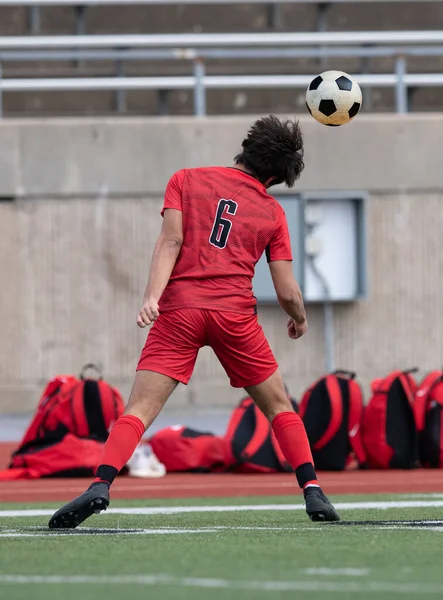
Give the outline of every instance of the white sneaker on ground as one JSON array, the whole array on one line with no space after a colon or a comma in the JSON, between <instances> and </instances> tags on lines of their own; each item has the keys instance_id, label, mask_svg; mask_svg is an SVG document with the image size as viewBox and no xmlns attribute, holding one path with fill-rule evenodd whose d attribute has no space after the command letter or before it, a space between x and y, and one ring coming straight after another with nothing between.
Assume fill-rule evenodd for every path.
<instances>
[{"instance_id":1,"label":"white sneaker on ground","mask_svg":"<svg viewBox=\"0 0 443 600\"><path fill-rule=\"evenodd\" d=\"M146 478L156 478L164 476L166 473L166 468L158 459L154 453L151 446L148 444L143 443L138 445L127 465L129 471L129 475L133 477Z\"/></svg>"}]
</instances>

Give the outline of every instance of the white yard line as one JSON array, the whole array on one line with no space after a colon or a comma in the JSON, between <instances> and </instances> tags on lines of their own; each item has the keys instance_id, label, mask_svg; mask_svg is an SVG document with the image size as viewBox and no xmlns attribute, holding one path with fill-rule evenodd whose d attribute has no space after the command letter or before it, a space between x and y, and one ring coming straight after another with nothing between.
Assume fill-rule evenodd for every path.
<instances>
[{"instance_id":1,"label":"white yard line","mask_svg":"<svg viewBox=\"0 0 443 600\"><path fill-rule=\"evenodd\" d=\"M46 532L35 533L31 532L29 533L16 530L0 531L0 538L7 537L11 538L28 537L48 537L48 535L53 537L66 536L70 537L81 536L87 534L104 536L102 535L113 535L120 534L119 529L101 531L96 529L94 530L83 528L79 528L66 533L62 530L53 531L49 530ZM163 529L123 530L121 534L128 535L153 535L178 534L215 533L219 532L218 530L213 528L187 529L172 529Z\"/></svg>"},{"instance_id":2,"label":"white yard line","mask_svg":"<svg viewBox=\"0 0 443 600\"><path fill-rule=\"evenodd\" d=\"M419 595L443 595L443 585L438 584L396 583L369 580L352 582L318 581L251 581L188 577L176 577L166 574L154 574L152 575L114 576L61 576L0 575L0 584L23 585L98 585L102 586L121 585L162 586L189 587L215 589L231 589L273 592L301 591L308 592L355 593L370 592L378 594Z\"/></svg>"},{"instance_id":3,"label":"white yard line","mask_svg":"<svg viewBox=\"0 0 443 600\"><path fill-rule=\"evenodd\" d=\"M415 494L405 494L403 495L405 499L410 498L443 498L443 493L417 493Z\"/></svg>"},{"instance_id":4,"label":"white yard line","mask_svg":"<svg viewBox=\"0 0 443 600\"><path fill-rule=\"evenodd\" d=\"M84 536L85 534L96 535L143 535L194 534L220 533L220 531L288 531L298 532L301 530L308 530L321 531L321 529L312 526L298 527L271 527L217 526L190 529L184 528L165 527L154 529L124 529L114 528L110 529L102 528L92 528L82 527L72 530L49 530L42 531L42 527L30 527L25 529L0 529L0 537L27 537L70 536Z\"/></svg>"},{"instance_id":5,"label":"white yard line","mask_svg":"<svg viewBox=\"0 0 443 600\"><path fill-rule=\"evenodd\" d=\"M67 531L57 531L49 530L45 532L29 532L17 530L0 531L0 538L49 537L77 537L87 535L103 536L112 535L163 535L172 534L176 535L185 534L205 534L220 533L220 528L181 529L165 529L121 530L118 529L101 531L97 529L93 530L89 530L85 528L76 528L78 529ZM275 528L276 531L289 531L298 532L302 530L308 530L316 532L320 532L322 528L316 528L308 527L290 528ZM242 531L247 530L254 531L257 529L253 527L248 528L244 527L234 527L230 528L226 527L225 530L234 531ZM274 528L257 528L263 531L274 531Z\"/></svg>"},{"instance_id":6,"label":"white yard line","mask_svg":"<svg viewBox=\"0 0 443 600\"><path fill-rule=\"evenodd\" d=\"M301 504L258 504L256 505L226 505L147 507L121 507L108 509L105 514L128 515L164 515L194 513L250 512L255 511L289 511L304 510L305 506ZM397 501L350 502L335 503L335 507L339 510L368 510L377 509L381 510L411 508L443 508L443 500L406 500ZM49 516L54 513L54 509L24 509L22 510L0 510L0 517L28 517Z\"/></svg>"},{"instance_id":7,"label":"white yard line","mask_svg":"<svg viewBox=\"0 0 443 600\"><path fill-rule=\"evenodd\" d=\"M165 530L156 529L134 530L124 530L122 531L117 528L113 530L101 531L97 530L89 531L82 528L78 528L69 532L48 530L47 532L36 533L20 531L0 531L0 538L17 538L58 537L78 537L88 535L98 536L133 535L149 535L153 536L158 535L172 534L176 535L185 534L205 534L220 533L220 529L211 528L205 529L185 529L181 530L177 529ZM363 530L370 531L391 531L393 530L402 531L406 530L411 531L430 531L442 533L443 527L397 526L369 526L360 528ZM316 533L324 533L323 529L319 527L302 526L297 528L277 529L279 531L292 531L295 533L302 531L308 531ZM341 573L339 568L333 573L326 569L313 569L311 574L326 575L336 574L349 575L357 575L357 573ZM256 528L237 527L227 528L231 531L237 531L246 530L255 531ZM274 531L274 528L257 528L258 529L268 531ZM365 573L358 573L359 576Z\"/></svg>"},{"instance_id":8,"label":"white yard line","mask_svg":"<svg viewBox=\"0 0 443 600\"><path fill-rule=\"evenodd\" d=\"M322 575L329 576L333 575L340 576L348 576L352 577L357 576L366 576L370 574L370 569L366 568L359 569L353 568L308 568L303 570L302 569L302 573L308 575Z\"/></svg>"},{"instance_id":9,"label":"white yard line","mask_svg":"<svg viewBox=\"0 0 443 600\"><path fill-rule=\"evenodd\" d=\"M294 532L306 531L317 532L325 532L323 527L309 526L287 527L237 526L215 526L196 528L178 528L168 527L144 529L128 528L96 528L80 527L68 530L52 530L41 527L28 527L20 529L0 529L0 538L50 537L76 537L88 535L98 536L119 535L157 535L206 534L243 531ZM361 529L369 531L380 530L417 530L443 532L443 525L442 521L428 522L391 522L387 521L386 524L360 525ZM301 572L306 574L319 575L328 575L332 574L354 576L367 574L368 569L343 569L311 568Z\"/></svg>"},{"instance_id":10,"label":"white yard line","mask_svg":"<svg viewBox=\"0 0 443 600\"><path fill-rule=\"evenodd\" d=\"M374 526L362 527L362 529L369 530L417 530L430 531L443 532L443 526L438 526L432 527L415 525L417 526L399 525L384 525L380 526Z\"/></svg>"}]
</instances>

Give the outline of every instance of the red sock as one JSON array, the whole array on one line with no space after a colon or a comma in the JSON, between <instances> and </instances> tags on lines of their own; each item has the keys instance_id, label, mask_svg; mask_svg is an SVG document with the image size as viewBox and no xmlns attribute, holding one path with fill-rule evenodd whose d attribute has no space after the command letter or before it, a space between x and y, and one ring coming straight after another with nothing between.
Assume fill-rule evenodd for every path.
<instances>
[{"instance_id":1,"label":"red sock","mask_svg":"<svg viewBox=\"0 0 443 600\"><path fill-rule=\"evenodd\" d=\"M97 470L94 482L104 481L111 484L118 473L126 464L131 457L135 449L139 443L145 431L145 427L142 421L138 417L130 415L124 415L117 420L113 427L105 444L102 455L100 464Z\"/></svg>"},{"instance_id":2,"label":"red sock","mask_svg":"<svg viewBox=\"0 0 443 600\"><path fill-rule=\"evenodd\" d=\"M319 481L315 479L315 480L308 481L305 485L304 483L303 490L304 490L309 487L320 487Z\"/></svg>"},{"instance_id":3,"label":"red sock","mask_svg":"<svg viewBox=\"0 0 443 600\"><path fill-rule=\"evenodd\" d=\"M272 422L272 427L277 440L283 454L288 462L294 470L300 487L303 488L309 484L318 483L313 463L313 460L309 442L303 422L297 413L293 412L284 412L277 415Z\"/></svg>"}]
</instances>

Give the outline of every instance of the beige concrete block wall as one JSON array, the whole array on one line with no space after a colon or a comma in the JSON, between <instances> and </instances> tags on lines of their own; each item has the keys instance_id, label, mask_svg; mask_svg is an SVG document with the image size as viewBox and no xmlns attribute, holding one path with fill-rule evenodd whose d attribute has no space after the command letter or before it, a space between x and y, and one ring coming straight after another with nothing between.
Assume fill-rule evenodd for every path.
<instances>
[{"instance_id":1,"label":"beige concrete block wall","mask_svg":"<svg viewBox=\"0 0 443 600\"><path fill-rule=\"evenodd\" d=\"M159 227L163 188L171 172L185 165L228 164L252 119L208 119L99 120L23 122L8 121L0 125L0 140L6 142L0 155L0 197L15 195L15 201L0 201L0 413L27 412L34 408L44 381L58 372L78 372L84 362L100 362L107 377L127 395L145 334L135 326L135 317L146 282L152 250ZM302 120L306 142L306 169L296 191L353 189L369 191L369 299L335 307L335 350L337 367L356 370L367 394L370 380L396 368L420 367L422 371L443 365L442 319L443 255L441 248L443 185L440 148L443 137L443 117L439 115L365 116L338 131L321 127L308 118ZM310 305L308 311L310 328L307 337L295 343L286 337L286 318L278 306L261 307L259 317L292 393L297 397L325 368L322 306ZM231 389L226 376L210 350L203 349L189 387L181 386L171 399L169 409L192 406L203 409L231 406L243 392Z\"/></svg>"}]
</instances>

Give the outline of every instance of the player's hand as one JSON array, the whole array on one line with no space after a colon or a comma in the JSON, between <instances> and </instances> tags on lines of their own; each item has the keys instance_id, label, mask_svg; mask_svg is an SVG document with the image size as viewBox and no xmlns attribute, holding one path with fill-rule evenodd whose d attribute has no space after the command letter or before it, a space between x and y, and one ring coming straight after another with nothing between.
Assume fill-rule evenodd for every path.
<instances>
[{"instance_id":1,"label":"player's hand","mask_svg":"<svg viewBox=\"0 0 443 600\"><path fill-rule=\"evenodd\" d=\"M307 331L308 325L306 319L304 322L300 323L292 319L289 319L287 324L288 332L288 336L293 339L298 339L304 335Z\"/></svg>"},{"instance_id":2,"label":"player's hand","mask_svg":"<svg viewBox=\"0 0 443 600\"><path fill-rule=\"evenodd\" d=\"M140 311L137 316L137 325L141 328L151 325L159 316L159 309L158 302L154 299L150 298L145 301Z\"/></svg>"}]
</instances>

